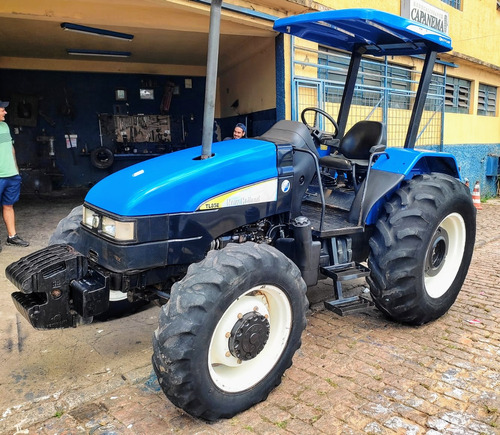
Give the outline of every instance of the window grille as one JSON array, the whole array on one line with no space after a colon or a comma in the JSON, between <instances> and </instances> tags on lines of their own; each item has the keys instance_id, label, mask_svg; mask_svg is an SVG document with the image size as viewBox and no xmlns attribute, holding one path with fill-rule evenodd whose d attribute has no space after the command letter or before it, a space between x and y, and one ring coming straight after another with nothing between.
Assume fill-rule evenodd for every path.
<instances>
[{"instance_id":1,"label":"window grille","mask_svg":"<svg viewBox=\"0 0 500 435\"><path fill-rule=\"evenodd\" d=\"M353 103L358 105L371 106L378 100L382 99L384 89L391 89L388 101L389 107L409 109L412 83L411 76L411 68L389 65L381 61L370 61L363 59L360 66L358 77L354 94ZM345 83L349 60L347 56L339 52L324 47L320 49L318 56L318 64L326 66L318 69L318 78L337 84L343 87ZM330 90L326 95L329 102L336 103L340 102L342 94L338 92L333 92Z\"/></svg>"},{"instance_id":2,"label":"window grille","mask_svg":"<svg viewBox=\"0 0 500 435\"><path fill-rule=\"evenodd\" d=\"M391 91L389 95L389 108L410 109L412 83L416 82L411 80L412 72L410 68L398 66L388 65L387 72L387 82L388 86Z\"/></svg>"},{"instance_id":3,"label":"window grille","mask_svg":"<svg viewBox=\"0 0 500 435\"><path fill-rule=\"evenodd\" d=\"M437 74L433 74L431 80L429 87L428 94L425 104L425 110L432 111L442 111L443 97L445 93L445 76Z\"/></svg>"},{"instance_id":4,"label":"window grille","mask_svg":"<svg viewBox=\"0 0 500 435\"><path fill-rule=\"evenodd\" d=\"M443 2L459 10L461 10L462 2L462 0L440 0Z\"/></svg>"},{"instance_id":5,"label":"window grille","mask_svg":"<svg viewBox=\"0 0 500 435\"><path fill-rule=\"evenodd\" d=\"M445 88L445 112L460 113L466 114L469 113L470 101L470 94L471 82L467 80L451 77L447 77Z\"/></svg>"},{"instance_id":6,"label":"window grille","mask_svg":"<svg viewBox=\"0 0 500 435\"><path fill-rule=\"evenodd\" d=\"M496 112L497 88L484 84L480 84L478 94L478 110L477 114L487 116L495 116Z\"/></svg>"},{"instance_id":7,"label":"window grille","mask_svg":"<svg viewBox=\"0 0 500 435\"><path fill-rule=\"evenodd\" d=\"M346 128L348 129L356 122L367 119L380 121L386 123L388 134L388 146L403 146L409 123L420 74L418 67L403 66L389 63L389 58L380 59L362 59L350 109ZM301 40L292 38L292 120L299 120L302 110L306 107L317 106L336 118L339 111L349 63L349 56L340 51L325 47L315 49L296 42ZM442 145L442 128L444 109L445 85L445 75L433 74L423 113L417 138L417 146Z\"/></svg>"}]
</instances>

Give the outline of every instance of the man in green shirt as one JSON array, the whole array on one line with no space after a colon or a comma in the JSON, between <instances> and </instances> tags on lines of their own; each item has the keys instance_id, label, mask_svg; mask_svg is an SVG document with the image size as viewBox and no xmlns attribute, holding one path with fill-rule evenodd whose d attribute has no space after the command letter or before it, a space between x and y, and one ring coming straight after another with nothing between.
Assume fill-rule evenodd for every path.
<instances>
[{"instance_id":1,"label":"man in green shirt","mask_svg":"<svg viewBox=\"0 0 500 435\"><path fill-rule=\"evenodd\" d=\"M17 165L13 143L9 128L5 121L5 116L8 112L4 109L9 105L10 102L0 101L0 204L2 208L3 217L8 233L6 244L10 245L26 247L30 244L17 235L15 225L15 216L13 204L19 200L21 184L21 177Z\"/></svg>"}]
</instances>

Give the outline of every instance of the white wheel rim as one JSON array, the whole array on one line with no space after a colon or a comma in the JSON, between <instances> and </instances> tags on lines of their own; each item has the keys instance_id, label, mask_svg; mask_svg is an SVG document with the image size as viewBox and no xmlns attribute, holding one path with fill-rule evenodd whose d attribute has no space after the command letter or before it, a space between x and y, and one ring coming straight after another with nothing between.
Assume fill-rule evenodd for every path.
<instances>
[{"instance_id":1,"label":"white wheel rim","mask_svg":"<svg viewBox=\"0 0 500 435\"><path fill-rule=\"evenodd\" d=\"M426 273L424 279L426 292L432 298L438 298L445 294L452 284L459 270L463 258L466 240L466 229L464 220L460 214L453 213L444 218L437 228L442 228L447 232L448 238L446 253L441 268L438 273L433 276ZM427 264L427 257L424 263Z\"/></svg>"},{"instance_id":2,"label":"white wheel rim","mask_svg":"<svg viewBox=\"0 0 500 435\"><path fill-rule=\"evenodd\" d=\"M272 285L264 285L250 289L233 302L223 314L217 325L211 338L208 355L208 364L211 377L216 386L223 391L234 393L246 390L261 381L273 368L280 358L287 344L292 324L292 313L289 300L282 290ZM241 315L254 311L267 318L270 325L269 337L262 351L252 359L245 361L240 361L229 352L228 335Z\"/></svg>"}]
</instances>

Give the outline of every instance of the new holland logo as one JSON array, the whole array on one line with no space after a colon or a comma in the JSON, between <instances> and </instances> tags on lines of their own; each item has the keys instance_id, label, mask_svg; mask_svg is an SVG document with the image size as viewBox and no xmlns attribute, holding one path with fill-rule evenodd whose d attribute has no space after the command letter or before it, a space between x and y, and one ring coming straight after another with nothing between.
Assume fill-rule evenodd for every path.
<instances>
[{"instance_id":1,"label":"new holland logo","mask_svg":"<svg viewBox=\"0 0 500 435\"><path fill-rule=\"evenodd\" d=\"M289 180L283 180L281 184L281 189L283 193L287 193L290 189L290 187L291 185Z\"/></svg>"},{"instance_id":2,"label":"new holland logo","mask_svg":"<svg viewBox=\"0 0 500 435\"><path fill-rule=\"evenodd\" d=\"M203 203L197 208L200 210L205 210L214 209L260 203L273 201L277 200L278 179L274 178L258 183L254 184L214 197Z\"/></svg>"}]
</instances>

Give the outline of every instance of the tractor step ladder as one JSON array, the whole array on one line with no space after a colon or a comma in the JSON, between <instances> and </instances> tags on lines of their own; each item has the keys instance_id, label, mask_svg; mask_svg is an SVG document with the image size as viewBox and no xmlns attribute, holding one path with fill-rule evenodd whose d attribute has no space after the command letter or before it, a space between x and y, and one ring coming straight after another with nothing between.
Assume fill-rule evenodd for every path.
<instances>
[{"instance_id":1,"label":"tractor step ladder","mask_svg":"<svg viewBox=\"0 0 500 435\"><path fill-rule=\"evenodd\" d=\"M341 316L356 312L362 311L374 305L373 302L361 296L345 297L343 296L342 282L364 277L369 275L369 269L359 263L351 262L340 264L325 267L321 267L321 273L333 279L335 299L330 301L324 301L325 308Z\"/></svg>"}]
</instances>

